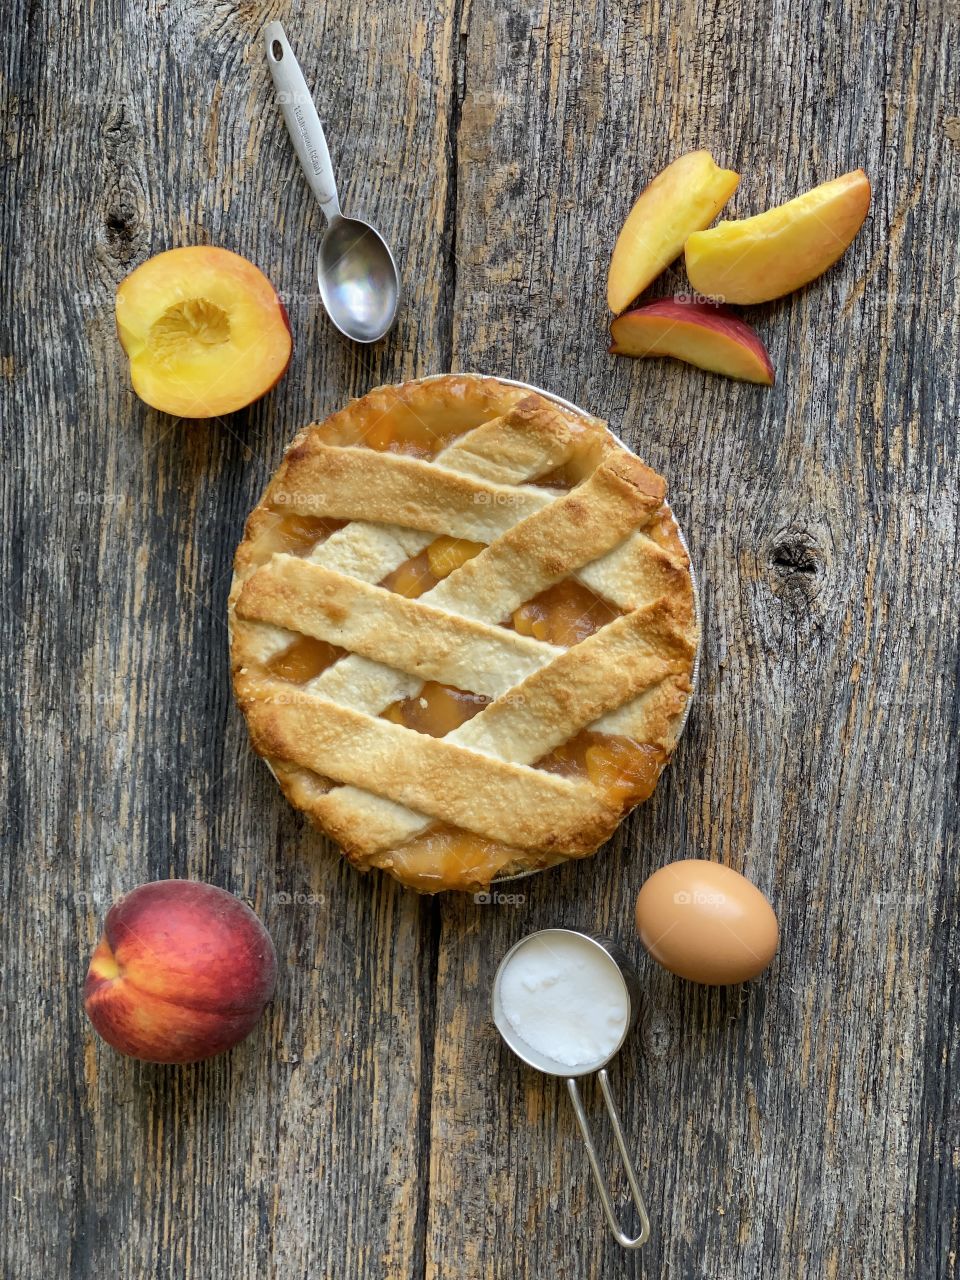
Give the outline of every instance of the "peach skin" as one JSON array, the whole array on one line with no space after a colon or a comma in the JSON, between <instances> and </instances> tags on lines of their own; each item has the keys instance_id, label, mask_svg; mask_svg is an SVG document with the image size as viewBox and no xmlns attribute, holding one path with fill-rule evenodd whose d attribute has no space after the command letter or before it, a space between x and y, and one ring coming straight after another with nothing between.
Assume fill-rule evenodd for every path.
<instances>
[{"instance_id":1,"label":"peach skin","mask_svg":"<svg viewBox=\"0 0 960 1280\"><path fill-rule=\"evenodd\" d=\"M719 168L708 151L700 150L680 156L651 181L635 202L616 241L609 270L607 296L609 309L618 315L672 262L681 255L687 238L694 232L708 227L736 189L740 174Z\"/></svg>"},{"instance_id":2,"label":"peach skin","mask_svg":"<svg viewBox=\"0 0 960 1280\"><path fill-rule=\"evenodd\" d=\"M197 246L168 250L149 259L120 282L116 299L117 327L121 345L129 358L134 392L151 407L184 418L205 418L224 415L246 407L272 389L287 370L293 345L286 310L269 281L256 266L236 254L222 248Z\"/></svg>"},{"instance_id":3,"label":"peach skin","mask_svg":"<svg viewBox=\"0 0 960 1280\"><path fill-rule=\"evenodd\" d=\"M611 323L612 353L637 357L670 356L704 369L733 378L770 386L774 381L774 372L765 347L753 329L735 316L729 309L708 302L673 298L652 302L623 314Z\"/></svg>"},{"instance_id":4,"label":"peach skin","mask_svg":"<svg viewBox=\"0 0 960 1280\"><path fill-rule=\"evenodd\" d=\"M856 170L819 186L790 201L751 218L738 221L723 221L713 228L692 233L685 244L686 271L691 284L700 293L738 304L766 302L792 292L824 273L845 251L865 221L872 192L864 170Z\"/></svg>"},{"instance_id":5,"label":"peach skin","mask_svg":"<svg viewBox=\"0 0 960 1280\"><path fill-rule=\"evenodd\" d=\"M276 979L276 958L272 940L256 915L240 899L212 885L182 880L163 880L142 885L118 901L107 914L103 935L92 957L84 987L84 1007L94 1027L106 1042L127 1056L158 1063L191 1063L229 1050L249 1034L273 993Z\"/></svg>"}]
</instances>

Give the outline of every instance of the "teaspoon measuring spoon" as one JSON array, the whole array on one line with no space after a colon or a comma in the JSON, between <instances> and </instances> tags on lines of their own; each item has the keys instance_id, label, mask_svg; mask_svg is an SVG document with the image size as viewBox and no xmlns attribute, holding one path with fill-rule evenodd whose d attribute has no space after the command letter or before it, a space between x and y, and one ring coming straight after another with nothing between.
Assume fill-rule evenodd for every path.
<instances>
[{"instance_id":1,"label":"teaspoon measuring spoon","mask_svg":"<svg viewBox=\"0 0 960 1280\"><path fill-rule=\"evenodd\" d=\"M361 343L372 343L383 337L396 319L400 290L397 268L388 245L376 229L362 220L346 217L341 213L332 165L320 118L280 21L268 23L264 30L266 55L284 120L302 169L328 223L318 254L317 272L320 295L333 324L344 336Z\"/></svg>"}]
</instances>

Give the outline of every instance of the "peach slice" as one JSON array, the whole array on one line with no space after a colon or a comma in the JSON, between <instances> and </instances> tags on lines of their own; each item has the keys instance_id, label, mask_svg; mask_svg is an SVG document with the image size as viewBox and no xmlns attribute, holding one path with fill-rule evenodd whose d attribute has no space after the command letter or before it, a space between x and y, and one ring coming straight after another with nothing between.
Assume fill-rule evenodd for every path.
<instances>
[{"instance_id":1,"label":"peach slice","mask_svg":"<svg viewBox=\"0 0 960 1280\"><path fill-rule=\"evenodd\" d=\"M272 389L287 370L293 345L286 310L269 281L257 267L235 253L220 248L199 246L168 250L147 260L120 283L116 299L117 328L121 344L129 358L133 389L151 407L184 418L204 418L224 415L246 407Z\"/></svg>"},{"instance_id":2,"label":"peach slice","mask_svg":"<svg viewBox=\"0 0 960 1280\"><path fill-rule=\"evenodd\" d=\"M739 184L739 173L719 168L708 151L700 150L681 156L660 173L641 193L632 208L617 239L609 270L607 296L610 310L619 314L672 262L681 255L686 239L693 233L709 226Z\"/></svg>"},{"instance_id":3,"label":"peach slice","mask_svg":"<svg viewBox=\"0 0 960 1280\"><path fill-rule=\"evenodd\" d=\"M707 370L741 380L768 385L774 383L774 372L765 347L756 332L726 308L708 302L674 298L656 301L627 312L612 322L612 353L639 357L660 355L673 357Z\"/></svg>"},{"instance_id":4,"label":"peach slice","mask_svg":"<svg viewBox=\"0 0 960 1280\"><path fill-rule=\"evenodd\" d=\"M864 223L871 197L871 186L862 168L820 185L784 204L756 216L738 221L723 221L712 229L694 232L685 243L685 259L688 278L698 292L730 302L745 304L764 302L783 296L820 276L839 259Z\"/></svg>"}]
</instances>

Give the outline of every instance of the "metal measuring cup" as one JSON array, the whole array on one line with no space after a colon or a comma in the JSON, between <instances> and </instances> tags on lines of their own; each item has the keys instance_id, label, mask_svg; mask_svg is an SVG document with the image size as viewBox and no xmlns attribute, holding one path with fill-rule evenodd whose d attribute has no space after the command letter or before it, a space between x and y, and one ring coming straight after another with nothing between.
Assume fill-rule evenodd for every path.
<instances>
[{"instance_id":1,"label":"metal measuring cup","mask_svg":"<svg viewBox=\"0 0 960 1280\"><path fill-rule=\"evenodd\" d=\"M614 1237L622 1247L631 1249L641 1247L650 1237L650 1224L632 1159L627 1149L621 1122L611 1089L606 1067L619 1051L637 1020L640 1002L640 980L633 964L616 942L602 935L570 929L556 928L534 932L521 939L506 954L498 967L493 986L493 1018L501 1037L514 1054L527 1064L544 1073L566 1078L567 1087L586 1148L588 1158L609 1227ZM628 1008L628 1016L623 1033L613 1051L600 1060L575 1067L562 1064L527 1044L506 1017L501 1000L501 979L513 956L534 938L548 939L559 934L583 939L595 946L609 964L611 973L622 982ZM640 1234L632 1238L624 1232L617 1220L611 1196L600 1167L590 1127L577 1086L577 1079L596 1072L641 1227Z\"/></svg>"}]
</instances>

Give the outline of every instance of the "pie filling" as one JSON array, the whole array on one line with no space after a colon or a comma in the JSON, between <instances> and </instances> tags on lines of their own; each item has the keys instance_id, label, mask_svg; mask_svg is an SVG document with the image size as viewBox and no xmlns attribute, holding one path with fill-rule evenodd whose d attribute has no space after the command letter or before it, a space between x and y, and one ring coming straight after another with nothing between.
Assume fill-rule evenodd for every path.
<instances>
[{"instance_id":1,"label":"pie filling","mask_svg":"<svg viewBox=\"0 0 960 1280\"><path fill-rule=\"evenodd\" d=\"M383 718L421 733L436 737L443 737L470 719L492 701L487 697L440 683L431 681L424 684L417 694L394 703L381 713Z\"/></svg>"},{"instance_id":2,"label":"pie filling","mask_svg":"<svg viewBox=\"0 0 960 1280\"><path fill-rule=\"evenodd\" d=\"M387 868L405 883L426 889L442 886L468 888L486 885L506 867L531 864L529 853L438 821L398 847L380 852L367 860L373 865ZM651 796L666 758L663 749L622 736L583 730L536 762L534 767L575 779L589 779L613 808L625 811ZM560 648L576 645L623 614L616 606L574 578L564 579L518 607L502 625ZM488 697L428 680L413 696L394 702L382 712L382 717L416 732L442 738L481 711L491 701ZM331 442L430 458L453 438L477 423L423 422L421 416L392 413L359 436L347 425L330 434ZM485 548L483 543L442 536L387 575L378 585L410 598L420 597ZM304 556L346 522L278 513L277 524L257 540L257 564L263 564L277 551ZM303 634L264 664L271 675L299 684L312 680L348 652L328 643ZM542 476L535 482L556 489L570 489L582 478L571 465ZM538 865L547 865L552 859L546 854Z\"/></svg>"},{"instance_id":3,"label":"pie filling","mask_svg":"<svg viewBox=\"0 0 960 1280\"><path fill-rule=\"evenodd\" d=\"M334 532L346 526L346 521L299 515L291 513L273 511L274 521L269 528L260 533L253 545L254 549L253 567L259 567L267 563L278 552L304 557Z\"/></svg>"},{"instance_id":4,"label":"pie filling","mask_svg":"<svg viewBox=\"0 0 960 1280\"><path fill-rule=\"evenodd\" d=\"M303 685L316 677L342 657L346 655L348 651L311 636L299 635L289 646L272 656L265 664L265 670L272 676Z\"/></svg>"},{"instance_id":5,"label":"pie filling","mask_svg":"<svg viewBox=\"0 0 960 1280\"><path fill-rule=\"evenodd\" d=\"M443 535L434 540L425 550L400 565L383 579L378 585L408 598L417 598L438 585L440 581L484 549L485 544L464 539L458 539Z\"/></svg>"},{"instance_id":6,"label":"pie filling","mask_svg":"<svg viewBox=\"0 0 960 1280\"><path fill-rule=\"evenodd\" d=\"M517 632L566 649L579 643L622 615L622 611L606 599L575 579L567 578L550 587L514 611L511 622Z\"/></svg>"},{"instance_id":7,"label":"pie filling","mask_svg":"<svg viewBox=\"0 0 960 1280\"><path fill-rule=\"evenodd\" d=\"M359 421L348 412L335 415L324 423L321 429L321 437L328 443L343 446L364 446L380 452L398 453L430 460L456 438L484 424L493 416L507 410L504 402L454 405L443 402L418 401L416 407L392 397L387 411L371 422L365 417Z\"/></svg>"}]
</instances>

